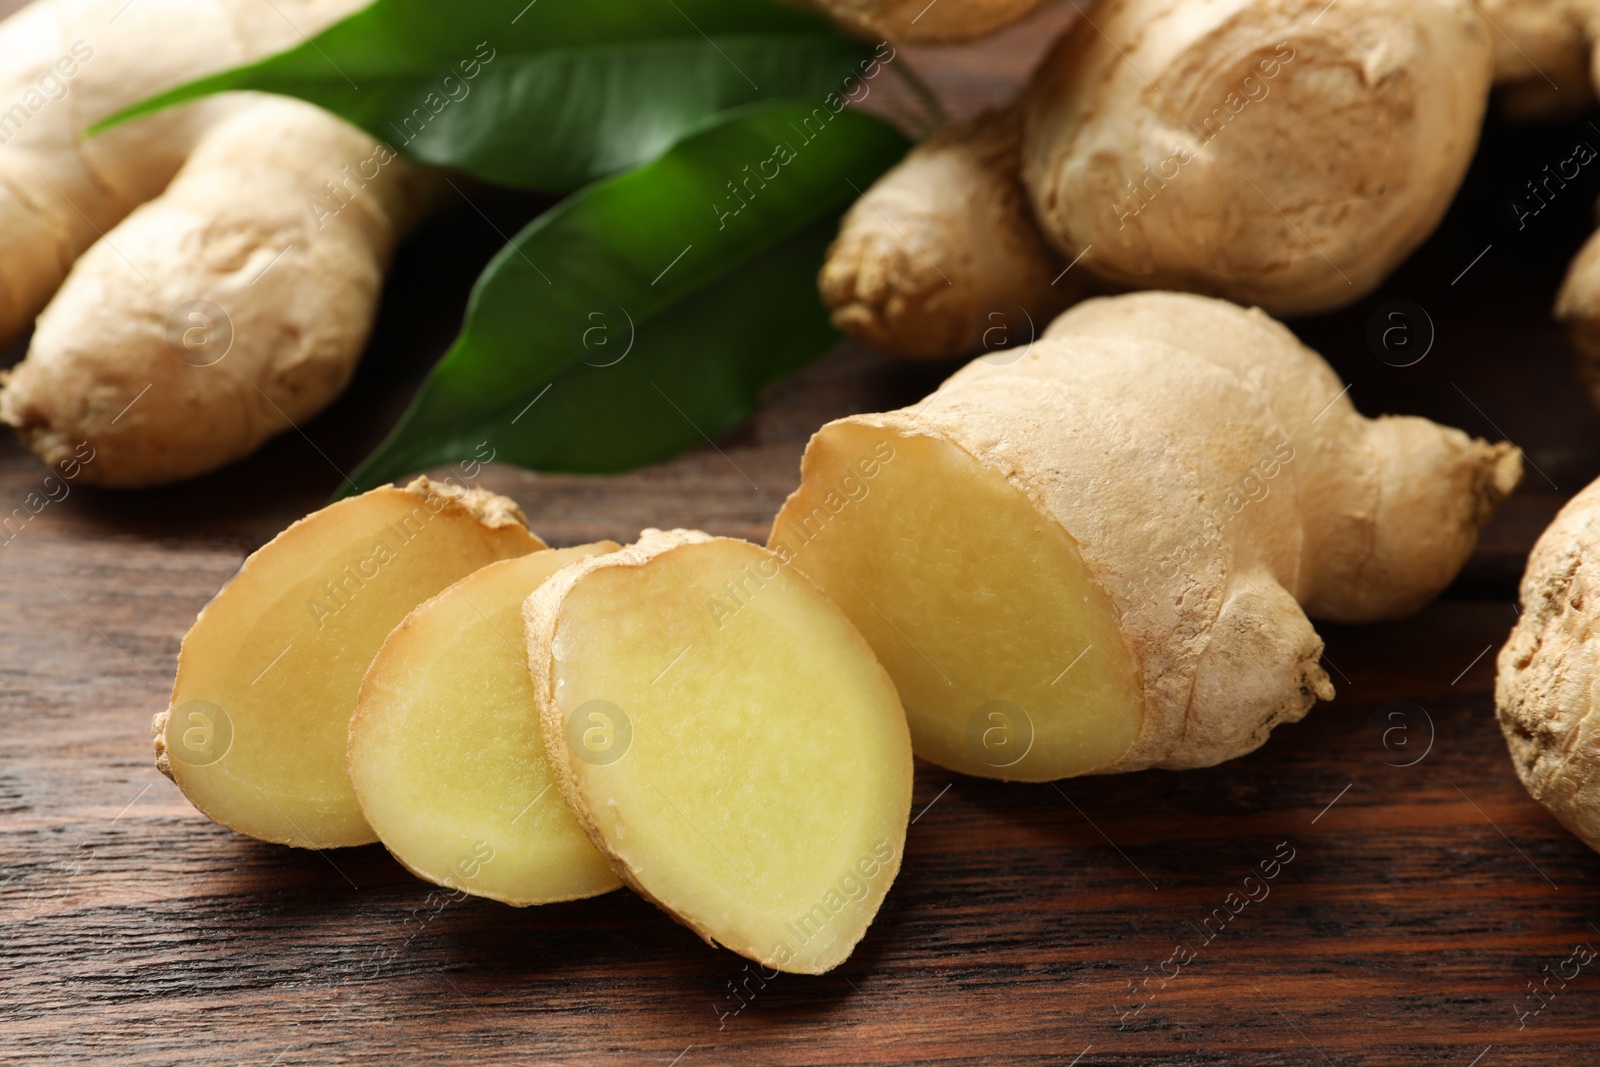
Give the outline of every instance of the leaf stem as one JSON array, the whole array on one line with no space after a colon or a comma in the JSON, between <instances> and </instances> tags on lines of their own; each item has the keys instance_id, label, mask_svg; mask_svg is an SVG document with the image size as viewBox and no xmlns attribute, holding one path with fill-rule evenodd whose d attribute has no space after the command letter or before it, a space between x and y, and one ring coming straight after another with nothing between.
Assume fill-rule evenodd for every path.
<instances>
[{"instance_id":1,"label":"leaf stem","mask_svg":"<svg viewBox=\"0 0 1600 1067\"><path fill-rule=\"evenodd\" d=\"M950 122L951 118L934 91L921 77L908 62L901 61L890 66L906 84L925 110L924 118L928 124L925 129L917 131L919 136L925 136Z\"/></svg>"}]
</instances>

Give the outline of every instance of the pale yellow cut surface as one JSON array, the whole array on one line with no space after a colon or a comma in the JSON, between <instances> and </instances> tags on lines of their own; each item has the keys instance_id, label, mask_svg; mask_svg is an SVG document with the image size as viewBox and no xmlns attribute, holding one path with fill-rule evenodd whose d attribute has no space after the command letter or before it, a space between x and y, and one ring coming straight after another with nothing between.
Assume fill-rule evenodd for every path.
<instances>
[{"instance_id":1,"label":"pale yellow cut surface","mask_svg":"<svg viewBox=\"0 0 1600 1067\"><path fill-rule=\"evenodd\" d=\"M899 687L917 754L950 769L984 777L1039 781L1092 772L1115 761L1134 743L1143 718L1138 675L1120 633L1114 609L1086 566L1072 537L1002 476L948 441L837 422L821 430L808 448L803 483L778 515L768 547L787 555L847 613Z\"/></svg>"},{"instance_id":2,"label":"pale yellow cut surface","mask_svg":"<svg viewBox=\"0 0 1600 1067\"><path fill-rule=\"evenodd\" d=\"M363 812L383 843L404 865L428 881L518 906L593 896L622 884L573 817L555 783L541 737L522 627L522 601L545 580L571 562L619 548L608 542L536 553L487 565L417 607L389 636L367 672L349 735L349 773Z\"/></svg>"},{"instance_id":3,"label":"pale yellow cut surface","mask_svg":"<svg viewBox=\"0 0 1600 1067\"><path fill-rule=\"evenodd\" d=\"M467 493L421 479L406 489L386 487L335 503L292 525L247 559L239 572L205 608L183 641L170 709L155 718L157 762L199 810L227 827L268 841L318 849L376 841L360 810L346 772L346 739L362 676L392 629L419 603L487 564L544 548L510 501L476 490Z\"/></svg>"},{"instance_id":4,"label":"pale yellow cut surface","mask_svg":"<svg viewBox=\"0 0 1600 1067\"><path fill-rule=\"evenodd\" d=\"M781 970L821 974L844 960L867 929L900 865L910 805L912 766L909 737L893 685L849 620L818 590L757 545L695 533L648 531L638 545L575 565L540 588L526 606L530 656L546 742L569 800L591 837L631 885L710 941Z\"/></svg>"}]
</instances>

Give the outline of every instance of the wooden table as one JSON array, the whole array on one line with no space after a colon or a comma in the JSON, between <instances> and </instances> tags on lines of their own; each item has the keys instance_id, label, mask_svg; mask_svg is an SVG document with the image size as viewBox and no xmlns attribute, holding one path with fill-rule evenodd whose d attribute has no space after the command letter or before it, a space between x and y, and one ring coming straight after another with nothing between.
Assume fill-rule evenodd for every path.
<instances>
[{"instance_id":1,"label":"wooden table","mask_svg":"<svg viewBox=\"0 0 1600 1067\"><path fill-rule=\"evenodd\" d=\"M749 982L743 959L712 949L630 893L520 912L488 901L445 901L374 846L325 854L262 845L206 822L152 766L148 718L165 705L180 634L248 552L322 501L388 426L453 332L472 276L500 239L465 207L425 231L401 257L367 362L348 395L321 417L227 472L166 490L127 495L75 488L0 549L0 715L0 1061L163 1064L498 1063L736 1064L868 1063L1593 1065L1600 1061L1600 964L1592 964L1542 1008L1526 992L1585 943L1600 948L1600 861L1529 799L1514 776L1491 711L1494 654L1515 618L1514 587L1530 544L1563 501L1600 472L1600 420L1580 390L1547 309L1565 263L1589 230L1600 170L1587 171L1520 232L1506 204L1526 179L1598 133L1580 121L1559 129L1491 130L1467 188L1441 232L1378 293L1345 312L1295 324L1347 377L1362 410L1419 413L1520 444L1530 462L1526 486L1492 523L1470 565L1443 598L1411 620L1368 628L1321 626L1339 696L1251 756L1214 769L1017 786L971 779L919 764L905 866L867 939L835 974ZM755 419L711 448L626 477L578 479L491 468L482 483L518 498L552 544L630 538L644 525L685 525L759 540L796 475L805 437L826 418L913 401L953 368L901 365L848 344L767 396ZM1422 306L1438 334L1426 359L1404 369L1383 363L1366 341L1374 309L1395 298ZM1260 862L1292 854L1269 891L1209 939L1196 930ZM9 512L46 473L9 439L0 444L0 504ZM981 65L960 56L937 63L960 106L994 94ZM478 203L507 232L540 207L532 198L484 193ZM1172 978L1175 945L1194 955Z\"/></svg>"}]
</instances>

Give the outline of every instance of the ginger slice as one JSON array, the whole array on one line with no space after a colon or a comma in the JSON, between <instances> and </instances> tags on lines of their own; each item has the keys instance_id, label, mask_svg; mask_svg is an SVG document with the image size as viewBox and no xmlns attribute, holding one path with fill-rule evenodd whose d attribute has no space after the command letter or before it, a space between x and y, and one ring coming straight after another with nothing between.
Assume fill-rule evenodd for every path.
<instances>
[{"instance_id":1,"label":"ginger slice","mask_svg":"<svg viewBox=\"0 0 1600 1067\"><path fill-rule=\"evenodd\" d=\"M368 669L349 734L349 775L367 820L393 855L415 874L437 884L521 906L588 897L615 889L622 883L587 838L556 789L539 728L522 629L521 606L528 595L558 570L578 560L619 549L613 542L546 551L488 564L417 607L390 635Z\"/></svg>"},{"instance_id":2,"label":"ginger slice","mask_svg":"<svg viewBox=\"0 0 1600 1067\"><path fill-rule=\"evenodd\" d=\"M234 578L208 603L183 641L170 707L153 719L157 763L202 813L225 826L267 841L314 849L363 844L377 840L362 814L346 773L346 737L364 672L390 632L416 605L484 565L544 548L513 502L478 489L469 491L419 478L406 488L384 487L328 506L297 522L249 557Z\"/></svg>"},{"instance_id":3,"label":"ginger slice","mask_svg":"<svg viewBox=\"0 0 1600 1067\"><path fill-rule=\"evenodd\" d=\"M949 769L986 777L1038 781L1092 772L1113 763L1132 746L1143 720L1139 680L1109 599L1089 572L1072 537L1002 476L950 442L843 422L824 427L808 448L804 481L777 518L769 545L833 597L868 640L899 687L917 753Z\"/></svg>"},{"instance_id":4,"label":"ginger slice","mask_svg":"<svg viewBox=\"0 0 1600 1067\"><path fill-rule=\"evenodd\" d=\"M546 744L560 784L579 821L625 881L707 940L779 970L821 974L843 961L866 931L901 863L913 779L910 742L896 689L863 638L834 604L771 553L750 543L692 532L649 530L636 545L572 565L539 588L524 605L529 657Z\"/></svg>"}]
</instances>

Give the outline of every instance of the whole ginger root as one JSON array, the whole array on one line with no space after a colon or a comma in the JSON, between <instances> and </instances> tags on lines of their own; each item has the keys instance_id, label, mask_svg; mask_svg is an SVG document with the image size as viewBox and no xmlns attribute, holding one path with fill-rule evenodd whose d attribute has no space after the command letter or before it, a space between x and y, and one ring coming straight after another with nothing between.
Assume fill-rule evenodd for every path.
<instances>
[{"instance_id":1,"label":"whole ginger root","mask_svg":"<svg viewBox=\"0 0 1600 1067\"><path fill-rule=\"evenodd\" d=\"M0 25L0 99L27 101L40 84L65 86L60 97L0 114L0 317L0 340L11 340L42 310L26 358L0 382L0 416L43 461L54 466L87 444L96 458L81 469L83 481L114 487L146 487L200 474L242 457L273 435L319 412L347 385L370 329L384 272L396 245L432 203L436 179L320 108L282 98L235 94L200 101L84 139L80 131L119 109L189 78L271 53L362 6L360 0L144 0L129 6L118 0L37 1ZM307 205L328 199L329 183L342 191L343 208L321 217Z\"/></svg>"},{"instance_id":2,"label":"whole ginger root","mask_svg":"<svg viewBox=\"0 0 1600 1067\"><path fill-rule=\"evenodd\" d=\"M1600 481L1589 485L1564 507L1533 548L1521 586L1522 611L1509 639L1497 657L1496 712L1518 774L1530 794L1590 847L1600 851L1600 715L1596 711L1600 672L1600 542L1593 525L1600 514Z\"/></svg>"},{"instance_id":3,"label":"whole ginger root","mask_svg":"<svg viewBox=\"0 0 1600 1067\"><path fill-rule=\"evenodd\" d=\"M1008 113L953 126L884 176L846 217L820 281L837 326L870 343L910 357L969 353L987 315L1030 301L1047 317L1074 298L1051 284L1069 264L1074 285L1192 290L1294 316L1343 306L1369 293L1434 230L1458 187L1473 154L1492 78L1490 30L1468 0L1343 0L1335 6L1301 0L1240 0L1216 6L1192 0L1108 0L1067 30Z\"/></svg>"}]
</instances>

